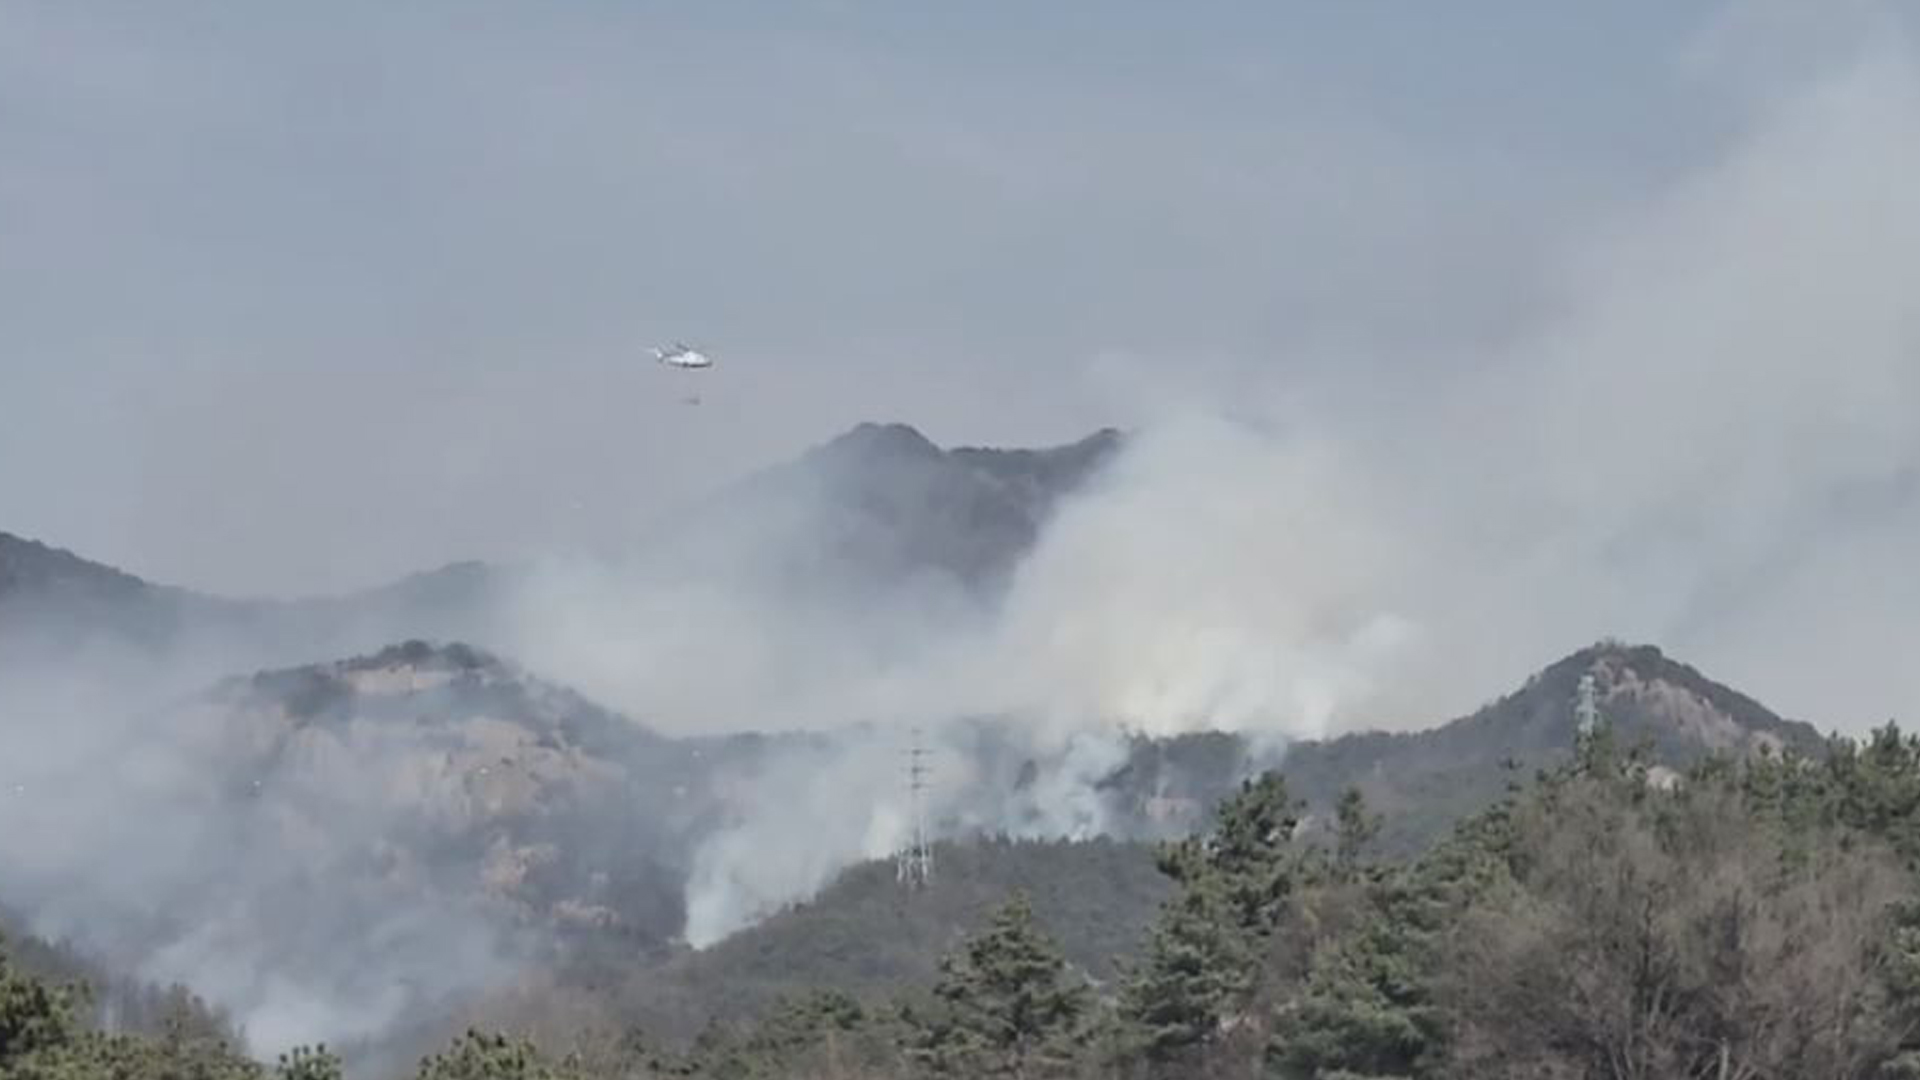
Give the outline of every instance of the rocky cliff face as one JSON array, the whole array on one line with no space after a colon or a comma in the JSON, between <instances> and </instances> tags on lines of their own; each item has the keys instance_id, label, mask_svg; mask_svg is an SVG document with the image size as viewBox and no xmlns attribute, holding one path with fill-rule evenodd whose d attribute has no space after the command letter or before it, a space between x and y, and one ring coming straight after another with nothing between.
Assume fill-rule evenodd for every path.
<instances>
[{"instance_id":1,"label":"rocky cliff face","mask_svg":"<svg viewBox=\"0 0 1920 1080\"><path fill-rule=\"evenodd\" d=\"M352 861L381 878L455 896L479 896L526 925L562 927L585 923L658 943L678 930L677 841L695 820L698 791L688 788L688 751L580 697L471 647L411 642L360 658L233 679L165 718L177 745L187 741L264 834L256 838L322 866ZM342 826L364 822L364 834Z\"/></svg>"}]
</instances>

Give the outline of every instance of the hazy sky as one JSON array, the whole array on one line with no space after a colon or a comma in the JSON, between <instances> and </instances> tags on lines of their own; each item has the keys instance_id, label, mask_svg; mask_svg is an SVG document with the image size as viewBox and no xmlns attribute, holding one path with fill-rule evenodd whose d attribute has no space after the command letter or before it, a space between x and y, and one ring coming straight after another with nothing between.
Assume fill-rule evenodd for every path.
<instances>
[{"instance_id":1,"label":"hazy sky","mask_svg":"<svg viewBox=\"0 0 1920 1080\"><path fill-rule=\"evenodd\" d=\"M613 542L680 498L869 418L910 420L943 442L1051 441L1150 415L1157 393L1247 375L1408 394L1526 319L1543 245L1712 150L1737 108L1696 70L1712 7L1664 0L1558 9L1523 1L1472 5L1071 3L1015 4L39 3L0 1L0 525L166 580L225 591L283 593L350 587L462 557L509 557L560 543ZM721 358L700 409L678 405L683 383L646 362L643 346L673 336L705 343Z\"/></svg>"},{"instance_id":2,"label":"hazy sky","mask_svg":"<svg viewBox=\"0 0 1920 1080\"><path fill-rule=\"evenodd\" d=\"M1719 135L1729 109L1687 67L1710 8L1664 1L1549 11L1539 4L859 4L59 4L4 1L0 21L0 526L192 587L277 594L350 587L462 557L506 557L565 542L613 542L678 499L866 419L905 419L943 442L1058 441L1153 409L1123 370L1219 381L1246 370L1417 385L1423 366L1457 362L1526 314L1533 262L1547 237L1681 166ZM704 343L722 360L699 410L678 404L683 383L644 361L643 345L677 335Z\"/></svg>"}]
</instances>

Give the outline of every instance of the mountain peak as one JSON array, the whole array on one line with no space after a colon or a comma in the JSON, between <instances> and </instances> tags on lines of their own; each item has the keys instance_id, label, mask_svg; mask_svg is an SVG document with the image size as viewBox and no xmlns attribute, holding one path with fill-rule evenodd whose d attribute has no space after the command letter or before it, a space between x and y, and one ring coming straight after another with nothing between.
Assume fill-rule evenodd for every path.
<instances>
[{"instance_id":1,"label":"mountain peak","mask_svg":"<svg viewBox=\"0 0 1920 1080\"><path fill-rule=\"evenodd\" d=\"M1070 443L1034 448L1017 448L970 445L942 448L913 426L902 422L868 422L859 423L816 449L818 453L872 460L937 460L949 458L991 471L1006 464L1058 459L1078 469L1099 462L1119 447L1125 436L1116 428L1104 427Z\"/></svg>"},{"instance_id":2,"label":"mountain peak","mask_svg":"<svg viewBox=\"0 0 1920 1080\"><path fill-rule=\"evenodd\" d=\"M355 657L342 662L341 669L348 671L370 671L404 667L422 671L435 671L453 673L475 671L508 672L508 665L492 654L460 642L436 644L416 639L388 646L373 654Z\"/></svg>"},{"instance_id":3,"label":"mountain peak","mask_svg":"<svg viewBox=\"0 0 1920 1080\"><path fill-rule=\"evenodd\" d=\"M1792 749L1818 754L1825 742L1811 725L1779 716L1759 702L1666 655L1659 647L1607 639L1580 650L1533 674L1522 687L1475 713L1435 732L1459 743L1457 749L1504 747L1520 755L1567 749L1577 724L1576 707L1582 678L1593 676L1599 712L1627 742L1650 741L1657 759L1680 766L1710 754Z\"/></svg>"},{"instance_id":4,"label":"mountain peak","mask_svg":"<svg viewBox=\"0 0 1920 1080\"><path fill-rule=\"evenodd\" d=\"M1711 750L1734 750L1761 743L1815 749L1819 741L1812 727L1780 717L1758 701L1704 675L1696 668L1672 658L1656 646L1606 639L1575 652L1533 676L1520 694L1553 696L1571 701L1583 676L1593 676L1602 712L1653 729L1657 741L1672 738Z\"/></svg>"},{"instance_id":5,"label":"mountain peak","mask_svg":"<svg viewBox=\"0 0 1920 1080\"><path fill-rule=\"evenodd\" d=\"M775 519L798 521L778 544L780 570L789 580L889 588L908 578L938 575L985 594L1006 584L1013 565L1034 545L1042 523L1058 501L1078 490L1104 463L1118 435L1102 432L1065 446L1036 449L941 448L910 424L865 422L789 461L751 476L718 501L730 531L738 531L764 507L775 507Z\"/></svg>"},{"instance_id":6,"label":"mountain peak","mask_svg":"<svg viewBox=\"0 0 1920 1080\"><path fill-rule=\"evenodd\" d=\"M823 453L861 457L934 459L944 456L943 450L912 425L896 422L888 423L862 422L838 436L820 448Z\"/></svg>"}]
</instances>

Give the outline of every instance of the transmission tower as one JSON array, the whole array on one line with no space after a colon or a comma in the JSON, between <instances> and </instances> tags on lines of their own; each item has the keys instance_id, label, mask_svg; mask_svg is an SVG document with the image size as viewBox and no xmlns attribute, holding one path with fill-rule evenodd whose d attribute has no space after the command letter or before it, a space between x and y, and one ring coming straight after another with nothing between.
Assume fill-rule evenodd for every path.
<instances>
[{"instance_id":1,"label":"transmission tower","mask_svg":"<svg viewBox=\"0 0 1920 1080\"><path fill-rule=\"evenodd\" d=\"M928 887L931 882L933 870L932 850L926 825L925 794L930 768L925 764L929 751L921 745L919 728L914 728L913 741L907 755L907 783L912 833L909 843L897 856L897 880L910 890Z\"/></svg>"},{"instance_id":2,"label":"transmission tower","mask_svg":"<svg viewBox=\"0 0 1920 1080\"><path fill-rule=\"evenodd\" d=\"M1582 676L1578 685L1575 712L1577 730L1582 734L1590 734L1598 724L1600 717L1597 701L1597 690L1593 673L1587 673Z\"/></svg>"}]
</instances>

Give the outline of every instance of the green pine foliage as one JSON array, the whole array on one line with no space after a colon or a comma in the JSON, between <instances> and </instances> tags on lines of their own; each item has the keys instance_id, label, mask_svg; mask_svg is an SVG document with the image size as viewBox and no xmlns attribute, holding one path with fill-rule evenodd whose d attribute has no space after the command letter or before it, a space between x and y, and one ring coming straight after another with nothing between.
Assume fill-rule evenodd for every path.
<instances>
[{"instance_id":1,"label":"green pine foliage","mask_svg":"<svg viewBox=\"0 0 1920 1080\"><path fill-rule=\"evenodd\" d=\"M1265 1056L1272 1074L1292 1080L1333 1076L1381 1078L1416 1076L1433 1052L1440 1035L1439 1015L1425 976L1433 953L1434 939L1422 929L1414 908L1421 901L1404 882L1390 882L1362 901L1363 911L1352 930L1322 943L1314 952L1298 994L1276 1012Z\"/></svg>"},{"instance_id":2,"label":"green pine foliage","mask_svg":"<svg viewBox=\"0 0 1920 1080\"><path fill-rule=\"evenodd\" d=\"M1213 828L1206 835L1177 842L1164 850L1158 862L1161 871L1185 887L1215 888L1233 923L1250 935L1261 938L1271 931L1293 885L1296 862L1291 842L1299 825L1300 803L1290 795L1284 777L1275 771L1243 783L1241 790L1219 806Z\"/></svg>"},{"instance_id":3,"label":"green pine foliage","mask_svg":"<svg viewBox=\"0 0 1920 1080\"><path fill-rule=\"evenodd\" d=\"M279 1057L274 1080L342 1080L343 1074L341 1060L323 1046L297 1047Z\"/></svg>"},{"instance_id":4,"label":"green pine foliage","mask_svg":"<svg viewBox=\"0 0 1920 1080\"><path fill-rule=\"evenodd\" d=\"M1379 834L1383 823L1381 816L1368 812L1363 795L1358 788L1349 787L1342 794L1336 805L1336 829L1335 870L1342 878L1351 879L1359 873L1362 863Z\"/></svg>"},{"instance_id":5,"label":"green pine foliage","mask_svg":"<svg viewBox=\"0 0 1920 1080\"><path fill-rule=\"evenodd\" d=\"M1074 1054L1086 1040L1087 987L1069 970L1056 945L1039 929L1025 894L1017 894L993 916L988 927L941 960L941 974L933 989L934 1002L924 1015L913 1019L912 1059L939 1076L1024 1078L1057 1075L1069 1068Z\"/></svg>"},{"instance_id":6,"label":"green pine foliage","mask_svg":"<svg viewBox=\"0 0 1920 1080\"><path fill-rule=\"evenodd\" d=\"M4 941L0 941L0 1070L68 1047L78 1038L77 1005L73 991L55 988L14 970L9 960Z\"/></svg>"},{"instance_id":7,"label":"green pine foliage","mask_svg":"<svg viewBox=\"0 0 1920 1080\"><path fill-rule=\"evenodd\" d=\"M84 985L57 987L12 965L6 941L0 938L0 1080L257 1080L265 1073L258 1064L235 1052L196 1000L180 992L159 1036L152 1037L104 1034L87 1026L89 995Z\"/></svg>"},{"instance_id":8,"label":"green pine foliage","mask_svg":"<svg viewBox=\"0 0 1920 1080\"><path fill-rule=\"evenodd\" d=\"M417 1075L419 1080L574 1080L574 1075L554 1064L529 1041L509 1037L503 1034L469 1030L445 1050L424 1060Z\"/></svg>"},{"instance_id":9,"label":"green pine foliage","mask_svg":"<svg viewBox=\"0 0 1920 1080\"><path fill-rule=\"evenodd\" d=\"M1254 986L1255 954L1247 935L1228 917L1226 905L1216 890L1203 885L1189 888L1170 902L1148 938L1143 958L1124 986L1119 1009L1131 1038L1123 1044L1129 1052L1138 1051L1155 1064L1172 1061L1218 1035L1225 1019L1247 1000Z\"/></svg>"},{"instance_id":10,"label":"green pine foliage","mask_svg":"<svg viewBox=\"0 0 1920 1080\"><path fill-rule=\"evenodd\" d=\"M1162 871L1180 885L1180 892L1167 902L1123 988L1118 1009L1125 1034L1121 1045L1159 1066L1183 1058L1218 1037L1249 1000L1256 987L1260 950L1291 894L1300 869L1299 854L1291 844L1299 823L1298 806L1278 773L1245 782L1239 792L1220 805L1211 831L1164 847L1157 862Z\"/></svg>"}]
</instances>

